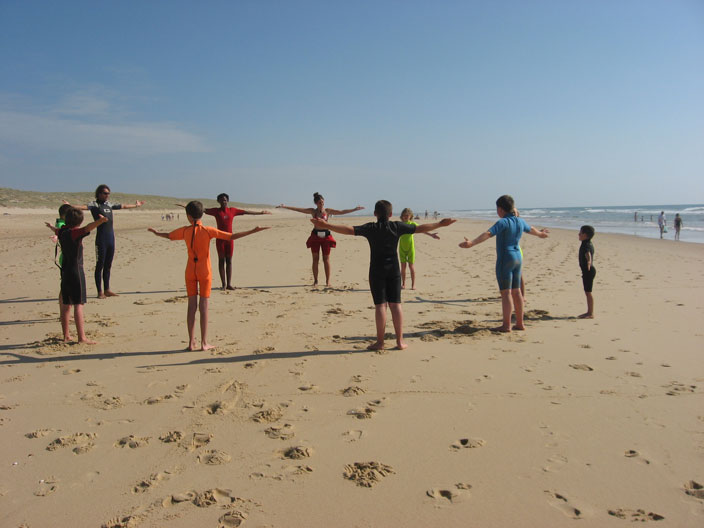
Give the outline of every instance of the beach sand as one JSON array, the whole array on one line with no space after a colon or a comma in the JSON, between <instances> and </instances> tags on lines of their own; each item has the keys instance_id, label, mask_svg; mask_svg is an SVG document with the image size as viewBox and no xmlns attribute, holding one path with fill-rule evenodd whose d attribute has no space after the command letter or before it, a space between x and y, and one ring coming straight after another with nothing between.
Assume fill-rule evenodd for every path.
<instances>
[{"instance_id":1,"label":"beach sand","mask_svg":"<svg viewBox=\"0 0 704 528\"><path fill-rule=\"evenodd\" d=\"M407 350L366 351L374 336L374 313L366 278L370 253L365 239L339 235L332 256L333 288L311 288L311 257L304 244L311 226L303 215L276 210L272 216L236 218L236 232L261 224L275 228L235 241L234 293L214 289L210 303L210 339L216 350L186 353L185 246L147 233L148 225L168 231L185 222L162 222L160 212L116 211L117 250L111 285L121 296L97 301L92 277L94 233L84 242L89 301L85 307L87 335L100 343L94 346L62 344L58 316L59 279L46 221L53 222L55 211L0 210L0 245L5 278L0 285L0 465L0 526L5 527L387 527L558 527L624 527L637 520L675 527L704 526L704 282L701 275L704 246L596 233L595 320L575 319L586 307L577 260L577 231L553 230L548 240L525 236L522 242L527 290L527 331L501 335L487 330L500 324L501 305L494 277L494 241L466 251L457 247L463 236L475 237L491 222L462 221L439 231L441 241L417 235L417 290L403 292ZM336 220L354 226L362 219L342 217Z\"/></svg>"}]
</instances>

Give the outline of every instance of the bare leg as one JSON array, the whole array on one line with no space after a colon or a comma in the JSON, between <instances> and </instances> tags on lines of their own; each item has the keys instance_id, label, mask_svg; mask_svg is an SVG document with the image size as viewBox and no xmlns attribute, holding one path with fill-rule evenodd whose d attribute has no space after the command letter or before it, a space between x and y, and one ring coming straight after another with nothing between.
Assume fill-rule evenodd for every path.
<instances>
[{"instance_id":1,"label":"bare leg","mask_svg":"<svg viewBox=\"0 0 704 528\"><path fill-rule=\"evenodd\" d=\"M525 282L522 274L521 276L520 289L522 298L525 304Z\"/></svg>"},{"instance_id":2,"label":"bare leg","mask_svg":"<svg viewBox=\"0 0 704 528\"><path fill-rule=\"evenodd\" d=\"M579 318L586 319L584 318L593 319L594 317L594 301L593 297L592 292L585 292L586 297L587 301L587 312L579 316Z\"/></svg>"},{"instance_id":3,"label":"bare leg","mask_svg":"<svg viewBox=\"0 0 704 528\"><path fill-rule=\"evenodd\" d=\"M330 282L331 274L330 260L330 256L329 254L327 255L323 255L323 260L324 268L326 279L326 286L330 287L331 286Z\"/></svg>"},{"instance_id":4,"label":"bare leg","mask_svg":"<svg viewBox=\"0 0 704 528\"><path fill-rule=\"evenodd\" d=\"M208 298L201 297L199 304L200 316L201 338L201 350L208 350L214 348L214 346L207 343L208 314Z\"/></svg>"},{"instance_id":5,"label":"bare leg","mask_svg":"<svg viewBox=\"0 0 704 528\"><path fill-rule=\"evenodd\" d=\"M218 260L218 264L219 274L221 281L222 289L225 290L228 283L226 283L225 261L225 257L219 257Z\"/></svg>"},{"instance_id":6,"label":"bare leg","mask_svg":"<svg viewBox=\"0 0 704 528\"><path fill-rule=\"evenodd\" d=\"M397 349L402 350L407 348L408 346L403 339L403 318L402 307L401 303L388 303L391 313L395 332L396 336ZM413 269L411 263L411 270Z\"/></svg>"},{"instance_id":7,"label":"bare leg","mask_svg":"<svg viewBox=\"0 0 704 528\"><path fill-rule=\"evenodd\" d=\"M402 262L401 264L402 288L403 289L405 289L406 275L407 262Z\"/></svg>"},{"instance_id":8,"label":"bare leg","mask_svg":"<svg viewBox=\"0 0 704 528\"><path fill-rule=\"evenodd\" d=\"M519 288L510 290L516 315L516 323L513 327L514 330L525 330L524 321L524 307L523 296Z\"/></svg>"},{"instance_id":9,"label":"bare leg","mask_svg":"<svg viewBox=\"0 0 704 528\"><path fill-rule=\"evenodd\" d=\"M412 284L411 289L415 291L415 277L416 279L414 263L409 263L409 265L411 280Z\"/></svg>"},{"instance_id":10,"label":"bare leg","mask_svg":"<svg viewBox=\"0 0 704 528\"><path fill-rule=\"evenodd\" d=\"M500 291L502 303L502 326L495 328L495 330L503 332L510 332L511 328L510 324L512 311L513 309L511 297L511 290L507 289Z\"/></svg>"},{"instance_id":11,"label":"bare leg","mask_svg":"<svg viewBox=\"0 0 704 528\"><path fill-rule=\"evenodd\" d=\"M85 334L84 325L83 304L75 304L74 307L74 316L77 333L78 341L79 343L92 344L96 344L96 342L88 339Z\"/></svg>"},{"instance_id":12,"label":"bare leg","mask_svg":"<svg viewBox=\"0 0 704 528\"><path fill-rule=\"evenodd\" d=\"M59 299L60 309L60 319L64 342L68 342L72 341L72 337L70 335L70 305L65 305L60 297Z\"/></svg>"},{"instance_id":13,"label":"bare leg","mask_svg":"<svg viewBox=\"0 0 704 528\"><path fill-rule=\"evenodd\" d=\"M226 289L229 290L234 290L235 288L231 285L232 281L232 257L230 256L225 259L226 268L227 284Z\"/></svg>"},{"instance_id":14,"label":"bare leg","mask_svg":"<svg viewBox=\"0 0 704 528\"><path fill-rule=\"evenodd\" d=\"M367 347L368 350L382 350L384 347L387 303L383 303L375 305L375 316L377 339L375 343Z\"/></svg>"},{"instance_id":15,"label":"bare leg","mask_svg":"<svg viewBox=\"0 0 704 528\"><path fill-rule=\"evenodd\" d=\"M312 253L312 268L314 280L313 286L314 284L314 286L318 284L318 279L319 257L319 253Z\"/></svg>"},{"instance_id":16,"label":"bare leg","mask_svg":"<svg viewBox=\"0 0 704 528\"><path fill-rule=\"evenodd\" d=\"M197 309L197 296L193 295L188 297L187 318L187 325L189 340L189 344L187 350L191 351L196 350L196 346L194 334L195 330L195 316Z\"/></svg>"}]
</instances>

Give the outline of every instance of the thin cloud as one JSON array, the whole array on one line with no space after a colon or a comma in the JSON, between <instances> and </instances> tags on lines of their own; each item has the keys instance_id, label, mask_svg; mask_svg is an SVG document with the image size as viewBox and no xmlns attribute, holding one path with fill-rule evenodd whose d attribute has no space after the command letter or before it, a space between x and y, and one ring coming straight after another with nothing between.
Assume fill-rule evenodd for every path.
<instances>
[{"instance_id":1,"label":"thin cloud","mask_svg":"<svg viewBox=\"0 0 704 528\"><path fill-rule=\"evenodd\" d=\"M63 151L113 152L139 155L192 152L206 152L211 151L202 138L182 130L178 126L168 123L88 123L73 119L9 111L0 111L0 141L24 147ZM82 105L77 100L73 113L78 116L81 110L85 112L92 107L94 111L102 109L98 99L92 102L85 98Z\"/></svg>"}]
</instances>

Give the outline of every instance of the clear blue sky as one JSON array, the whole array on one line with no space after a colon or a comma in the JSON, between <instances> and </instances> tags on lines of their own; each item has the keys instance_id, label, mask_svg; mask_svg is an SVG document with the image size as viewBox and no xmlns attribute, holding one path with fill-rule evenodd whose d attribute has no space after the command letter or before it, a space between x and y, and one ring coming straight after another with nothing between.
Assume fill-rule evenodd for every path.
<instances>
[{"instance_id":1,"label":"clear blue sky","mask_svg":"<svg viewBox=\"0 0 704 528\"><path fill-rule=\"evenodd\" d=\"M498 195L510 192L521 207L704 202L704 0L682 0L346 1L178 1L58 1L0 0L0 186L39 191L91 190L104 181L115 191L207 198L225 191L236 201L312 205L312 192L321 191L330 207L372 206L376 199L387 198L397 206L436 209L490 208Z\"/></svg>"}]
</instances>

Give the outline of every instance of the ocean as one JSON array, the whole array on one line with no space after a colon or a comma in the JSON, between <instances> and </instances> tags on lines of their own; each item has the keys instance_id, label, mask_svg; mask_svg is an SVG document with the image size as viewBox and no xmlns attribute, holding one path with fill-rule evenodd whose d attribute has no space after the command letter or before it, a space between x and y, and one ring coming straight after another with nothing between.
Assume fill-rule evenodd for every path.
<instances>
[{"instance_id":1,"label":"ocean","mask_svg":"<svg viewBox=\"0 0 704 528\"><path fill-rule=\"evenodd\" d=\"M704 204L681 204L676 205L605 206L583 207L528 208L519 208L520 214L527 222L538 227L570 229L578 230L581 225L588 224L593 226L597 232L625 234L648 238L659 238L657 219L661 211L665 211L668 232L663 237L672 241L674 237L673 219L678 212L684 222L680 235L681 242L704 243ZM482 219L493 223L497 218L495 207L494 209L450 210L438 212L443 216L461 218ZM637 213L637 221L633 219Z\"/></svg>"}]
</instances>

